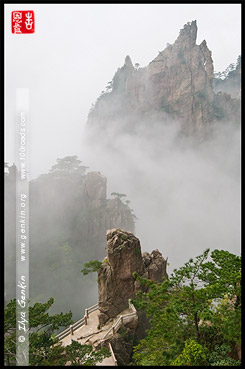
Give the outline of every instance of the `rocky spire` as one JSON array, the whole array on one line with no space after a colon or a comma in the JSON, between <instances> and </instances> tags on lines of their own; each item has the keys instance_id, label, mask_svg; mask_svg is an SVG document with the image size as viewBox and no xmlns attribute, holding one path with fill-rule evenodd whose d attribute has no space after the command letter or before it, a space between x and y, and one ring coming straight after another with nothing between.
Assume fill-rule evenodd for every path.
<instances>
[{"instance_id":1,"label":"rocky spire","mask_svg":"<svg viewBox=\"0 0 245 369\"><path fill-rule=\"evenodd\" d=\"M180 44L184 44L188 43L192 48L196 43L197 33L197 27L196 20L189 22L186 24L184 26L180 31L179 35L176 41L177 44L182 43Z\"/></svg>"},{"instance_id":2,"label":"rocky spire","mask_svg":"<svg viewBox=\"0 0 245 369\"><path fill-rule=\"evenodd\" d=\"M135 116L144 117L146 125L149 119L158 119L163 125L168 117L181 123L181 130L189 135L193 135L201 141L212 132L212 125L219 119L225 119L236 112L236 120L240 122L239 110L236 105L240 102L229 101L225 98L225 103L217 101L216 108L214 106L213 75L213 65L212 54L204 39L200 45L196 45L197 33L197 22L195 20L185 24L181 30L175 42L164 49L145 67L140 69L140 73L137 73L129 56L126 57L124 65L117 71L113 79L113 93L117 95L116 104L112 103L110 99L99 101L100 106L100 115L94 118L99 124L113 124L114 119L124 117L130 124L130 128L133 132L138 125L139 119ZM227 113L221 114L217 107L220 103ZM107 119L109 110L113 116L112 123ZM230 107L225 109L224 104Z\"/></svg>"},{"instance_id":3,"label":"rocky spire","mask_svg":"<svg viewBox=\"0 0 245 369\"><path fill-rule=\"evenodd\" d=\"M168 278L166 270L167 262L158 250L153 250L151 254L147 253L141 253L141 247L139 239L135 237L132 233L119 229L112 229L107 231L107 255L98 271L98 278L99 308L100 312L99 317L99 322L102 327L109 318L114 318L121 312L128 307L128 298L134 298L137 291L141 288L137 280L136 281L132 273L136 272L143 277L160 282L162 281L162 277Z\"/></svg>"},{"instance_id":4,"label":"rocky spire","mask_svg":"<svg viewBox=\"0 0 245 369\"><path fill-rule=\"evenodd\" d=\"M132 63L131 59L129 55L127 55L125 59L124 66L125 66L131 69L134 69L134 67Z\"/></svg>"},{"instance_id":5,"label":"rocky spire","mask_svg":"<svg viewBox=\"0 0 245 369\"><path fill-rule=\"evenodd\" d=\"M131 59L129 55L127 55L125 59L124 65L120 68L119 67L113 78L113 89L114 93L117 92L124 93L125 91L127 81L128 77L132 76L135 70L135 69L132 63Z\"/></svg>"}]
</instances>

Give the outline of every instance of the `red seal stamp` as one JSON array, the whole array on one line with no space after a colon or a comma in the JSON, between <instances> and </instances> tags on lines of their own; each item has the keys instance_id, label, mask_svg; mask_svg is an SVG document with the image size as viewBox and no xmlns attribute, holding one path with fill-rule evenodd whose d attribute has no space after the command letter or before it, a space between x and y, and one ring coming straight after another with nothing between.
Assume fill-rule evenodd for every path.
<instances>
[{"instance_id":1,"label":"red seal stamp","mask_svg":"<svg viewBox=\"0 0 245 369\"><path fill-rule=\"evenodd\" d=\"M34 33L35 29L34 11L30 11L29 10L25 11L13 11L12 14L12 33L18 34L29 33Z\"/></svg>"}]
</instances>

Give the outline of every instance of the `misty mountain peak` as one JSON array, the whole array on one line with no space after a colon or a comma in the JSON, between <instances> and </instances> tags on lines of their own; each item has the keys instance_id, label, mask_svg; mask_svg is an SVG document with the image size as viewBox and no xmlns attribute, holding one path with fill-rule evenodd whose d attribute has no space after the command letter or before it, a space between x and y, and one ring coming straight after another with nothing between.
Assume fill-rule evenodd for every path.
<instances>
[{"instance_id":1,"label":"misty mountain peak","mask_svg":"<svg viewBox=\"0 0 245 369\"><path fill-rule=\"evenodd\" d=\"M128 67L132 69L134 69L134 67L132 63L132 61L129 55L127 55L125 59L124 66Z\"/></svg>"},{"instance_id":2,"label":"misty mountain peak","mask_svg":"<svg viewBox=\"0 0 245 369\"><path fill-rule=\"evenodd\" d=\"M194 21L186 23L182 29L181 29L178 37L176 41L176 43L190 42L190 44L192 47L196 44L197 32L197 27L196 20L194 20Z\"/></svg>"},{"instance_id":3,"label":"misty mountain peak","mask_svg":"<svg viewBox=\"0 0 245 369\"><path fill-rule=\"evenodd\" d=\"M212 54L207 45L206 40L202 41L200 45L196 45L197 31L197 25L196 20L185 24L174 43L168 45L163 51L159 51L157 56L145 67L141 68L136 71L129 56L126 56L124 65L118 69L113 78L113 87L111 91L98 99L93 111L89 116L88 123L104 131L105 125L109 127L115 126L115 122L125 122L116 124L118 132L124 123L130 131L137 131L139 123L148 125L148 122L156 120L163 126L165 121L174 120L180 123L182 132L196 137L201 141L210 134L216 121L222 119L240 122L240 99L232 99L230 95L225 96L216 94L213 87L214 77Z\"/></svg>"}]
</instances>

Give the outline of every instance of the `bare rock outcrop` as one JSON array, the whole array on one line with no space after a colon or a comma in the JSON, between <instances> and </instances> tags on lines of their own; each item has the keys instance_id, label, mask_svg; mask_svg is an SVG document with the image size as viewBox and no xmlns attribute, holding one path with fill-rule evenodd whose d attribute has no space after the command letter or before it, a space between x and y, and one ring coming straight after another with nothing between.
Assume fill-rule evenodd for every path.
<instances>
[{"instance_id":1,"label":"bare rock outcrop","mask_svg":"<svg viewBox=\"0 0 245 369\"><path fill-rule=\"evenodd\" d=\"M88 118L88 129L95 126L97 131L114 128L117 133L124 129L134 132L140 123L147 125L154 120L163 124L167 121L179 121L182 131L197 138L201 141L210 135L217 120L231 118L225 114L235 110L240 101L223 99L222 103L229 105L223 108L224 115L219 114L220 106L218 101L214 101L215 96L213 84L214 80L214 72L212 54L205 39L198 45L196 44L197 32L197 25L195 20L184 25L174 43L170 44L153 59L147 66L142 68L134 67L131 58L127 56L123 66L119 68L113 78L110 91L99 97ZM237 93L235 97L239 97Z\"/></svg>"},{"instance_id":2,"label":"bare rock outcrop","mask_svg":"<svg viewBox=\"0 0 245 369\"><path fill-rule=\"evenodd\" d=\"M84 197L87 203L88 205L88 203L93 207L99 207L106 204L106 191L107 179L99 172L92 171L94 172L88 172L85 178L84 185Z\"/></svg>"},{"instance_id":3,"label":"bare rock outcrop","mask_svg":"<svg viewBox=\"0 0 245 369\"><path fill-rule=\"evenodd\" d=\"M127 230L131 232L134 232L135 227L134 222L134 217L131 212L130 208L119 199L115 198L116 199L111 199L107 200L106 210L105 215L106 219L105 220L106 229L118 228L122 228Z\"/></svg>"},{"instance_id":4,"label":"bare rock outcrop","mask_svg":"<svg viewBox=\"0 0 245 369\"><path fill-rule=\"evenodd\" d=\"M144 277L153 280L157 282L161 282L163 276L165 277L167 276L166 269L167 260L163 259L162 254L156 249L157 250L153 250L151 254L145 252L144 251L142 255L145 268L145 272Z\"/></svg>"},{"instance_id":5,"label":"bare rock outcrop","mask_svg":"<svg viewBox=\"0 0 245 369\"><path fill-rule=\"evenodd\" d=\"M126 366L130 363L131 355L132 357L133 342L129 340L130 334L132 337L135 333L135 331L130 329L124 328L124 337L118 333L115 334L110 341L111 345L112 345L113 351L116 357L118 366Z\"/></svg>"},{"instance_id":6,"label":"bare rock outcrop","mask_svg":"<svg viewBox=\"0 0 245 369\"><path fill-rule=\"evenodd\" d=\"M200 137L207 134L208 127L210 123L214 118L212 109L213 99L213 89L212 85L213 77L213 63L210 50L208 48L205 40L199 45L196 44L197 29L196 20L186 24L173 45L168 45L166 49L159 54L146 68L147 78L147 88L145 92L145 100L151 101L152 109L169 114L183 122L183 128L185 131L197 133Z\"/></svg>"},{"instance_id":7,"label":"bare rock outcrop","mask_svg":"<svg viewBox=\"0 0 245 369\"><path fill-rule=\"evenodd\" d=\"M151 254L145 253L142 256L140 240L131 233L120 229L112 229L107 232L107 256L103 261L101 267L98 272L98 278L99 308L100 312L99 317L99 322L102 326L107 320L116 316L122 311L128 307L128 299L135 297L136 293L140 288L139 284L134 278L133 273L136 272L143 277L160 282L163 277L167 278L166 267L167 262L158 250L154 250Z\"/></svg>"},{"instance_id":8,"label":"bare rock outcrop","mask_svg":"<svg viewBox=\"0 0 245 369\"><path fill-rule=\"evenodd\" d=\"M92 171L88 173L85 178L84 181L82 197L82 210L81 215L83 222L83 226L76 230L84 249L87 244L89 248L91 244L97 245L97 249L94 249L94 254L90 257L102 258L104 255L104 251L106 246L105 233L107 229L121 227L129 231L134 232L135 227L134 218L129 207L118 198L114 199L107 199L107 179L99 172Z\"/></svg>"}]
</instances>

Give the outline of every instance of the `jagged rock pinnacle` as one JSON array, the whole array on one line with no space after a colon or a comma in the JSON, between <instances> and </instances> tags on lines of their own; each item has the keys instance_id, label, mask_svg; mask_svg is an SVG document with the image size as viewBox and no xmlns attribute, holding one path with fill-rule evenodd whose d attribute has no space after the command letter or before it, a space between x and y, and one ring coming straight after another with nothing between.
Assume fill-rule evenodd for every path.
<instances>
[{"instance_id":1,"label":"jagged rock pinnacle","mask_svg":"<svg viewBox=\"0 0 245 369\"><path fill-rule=\"evenodd\" d=\"M136 272L144 278L148 278L157 282L161 282L163 277L168 278L166 270L167 262L162 255L157 249L153 250L151 254L147 253L141 253L141 247L139 239L130 232L118 228L116 229L111 229L107 231L107 255L98 271L98 276L99 308L100 312L99 317L99 325L104 325L107 320L114 317L128 307L128 299L135 297L137 292L142 289L139 282L135 280L133 273Z\"/></svg>"},{"instance_id":2,"label":"jagged rock pinnacle","mask_svg":"<svg viewBox=\"0 0 245 369\"><path fill-rule=\"evenodd\" d=\"M129 55L127 55L125 59L124 66L126 66L130 68L133 68L134 70L134 67L132 63L131 59Z\"/></svg>"},{"instance_id":3,"label":"jagged rock pinnacle","mask_svg":"<svg viewBox=\"0 0 245 369\"><path fill-rule=\"evenodd\" d=\"M113 91L116 104L102 100L98 102L100 114L93 117L93 122L97 122L102 127L107 123L109 127L113 122L108 121L108 110L115 121L115 117L127 119L132 131L138 126L138 113L144 117L146 126L149 119L158 119L163 125L167 117L180 122L182 132L196 137L201 141L211 133L213 124L219 119L224 119L231 114L236 116L236 121L240 121L239 115L239 108L232 108L241 102L228 101L224 102L220 98L216 105L222 105L221 111L225 106L230 106L223 118L220 117L219 109L214 105L213 77L213 65L212 54L204 39L200 45L196 45L197 33L197 22L194 20L184 25L174 43L168 46L162 51L145 67L140 69L140 73L136 73L130 57L126 56L124 65L118 70L113 78Z\"/></svg>"},{"instance_id":4,"label":"jagged rock pinnacle","mask_svg":"<svg viewBox=\"0 0 245 369\"><path fill-rule=\"evenodd\" d=\"M196 20L194 20L194 21L186 23L182 29L181 29L178 37L176 41L176 43L183 42L184 39L188 39L190 42L192 47L193 46L196 44L197 32L197 27Z\"/></svg>"}]
</instances>

